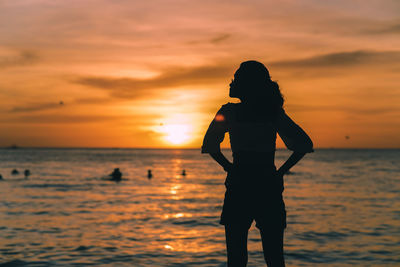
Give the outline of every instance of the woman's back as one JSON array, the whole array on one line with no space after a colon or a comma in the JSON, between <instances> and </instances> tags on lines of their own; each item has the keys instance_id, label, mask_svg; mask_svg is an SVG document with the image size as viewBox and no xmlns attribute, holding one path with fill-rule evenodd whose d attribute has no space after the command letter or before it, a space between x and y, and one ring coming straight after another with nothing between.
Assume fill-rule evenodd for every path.
<instances>
[{"instance_id":1,"label":"woman's back","mask_svg":"<svg viewBox=\"0 0 400 267\"><path fill-rule=\"evenodd\" d=\"M276 138L278 133L287 147L293 151L303 152L308 153L313 151L313 145L311 140L308 136L285 112L282 108L274 113L267 110L260 105L251 105L243 103L227 103L220 108L211 124L204 138L202 149L203 153L207 153L219 151L219 145L223 140L226 132L229 133L231 149L235 158L241 157L242 161L246 158L256 154L251 160L260 159L267 165L273 165L274 155L276 148Z\"/></svg>"},{"instance_id":2,"label":"woman's back","mask_svg":"<svg viewBox=\"0 0 400 267\"><path fill-rule=\"evenodd\" d=\"M265 110L249 106L242 103L234 104L230 103L226 105L227 113L226 117L231 146L233 153L248 152L254 152L265 153L269 155L273 154L275 150L276 136L277 131L271 116L268 116Z\"/></svg>"}]
</instances>

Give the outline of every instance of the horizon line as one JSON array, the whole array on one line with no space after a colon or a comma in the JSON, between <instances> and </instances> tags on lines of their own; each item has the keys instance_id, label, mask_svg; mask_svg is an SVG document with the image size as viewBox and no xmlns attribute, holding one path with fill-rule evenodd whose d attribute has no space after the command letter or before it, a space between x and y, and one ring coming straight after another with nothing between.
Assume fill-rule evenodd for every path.
<instances>
[{"instance_id":1,"label":"horizon line","mask_svg":"<svg viewBox=\"0 0 400 267\"><path fill-rule=\"evenodd\" d=\"M126 149L149 150L201 150L201 147L84 147L74 146L68 147L46 146L1 146L0 149L16 150L17 149ZM391 147L393 148L387 147L317 147L316 150L323 149L358 149L362 150L385 149L396 150L400 149L400 147ZM275 150L289 150L284 147L280 147ZM221 150L230 150L230 148L221 148Z\"/></svg>"}]
</instances>

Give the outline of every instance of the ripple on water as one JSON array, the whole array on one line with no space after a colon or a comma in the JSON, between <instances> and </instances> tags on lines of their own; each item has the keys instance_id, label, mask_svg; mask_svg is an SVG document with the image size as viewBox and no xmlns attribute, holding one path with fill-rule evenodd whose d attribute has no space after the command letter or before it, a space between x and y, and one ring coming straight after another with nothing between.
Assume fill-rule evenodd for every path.
<instances>
[{"instance_id":1,"label":"ripple on water","mask_svg":"<svg viewBox=\"0 0 400 267\"><path fill-rule=\"evenodd\" d=\"M91 184L69 184L53 183L55 184L49 183L46 183L42 184L27 184L22 186L25 188L53 188L57 191L80 191L91 190L93 185Z\"/></svg>"},{"instance_id":2,"label":"ripple on water","mask_svg":"<svg viewBox=\"0 0 400 267\"><path fill-rule=\"evenodd\" d=\"M302 240L311 241L319 243L324 243L333 241L337 241L345 238L349 235L348 234L340 232L333 231L325 232L320 232L308 231L310 232L306 232L297 234L297 238L298 238Z\"/></svg>"},{"instance_id":3,"label":"ripple on water","mask_svg":"<svg viewBox=\"0 0 400 267\"><path fill-rule=\"evenodd\" d=\"M34 267L45 267L50 266L52 265L48 262L42 261L26 261L20 260L16 259L18 260L11 260L11 261L0 264L0 267L27 267L25 266Z\"/></svg>"},{"instance_id":4,"label":"ripple on water","mask_svg":"<svg viewBox=\"0 0 400 267\"><path fill-rule=\"evenodd\" d=\"M76 251L85 251L90 249L94 247L92 246L84 246L82 245L73 250Z\"/></svg>"},{"instance_id":5,"label":"ripple on water","mask_svg":"<svg viewBox=\"0 0 400 267\"><path fill-rule=\"evenodd\" d=\"M218 226L218 224L217 223L209 222L194 220L177 220L179 221L173 220L171 223L175 225L181 225L187 227L207 226Z\"/></svg>"}]
</instances>

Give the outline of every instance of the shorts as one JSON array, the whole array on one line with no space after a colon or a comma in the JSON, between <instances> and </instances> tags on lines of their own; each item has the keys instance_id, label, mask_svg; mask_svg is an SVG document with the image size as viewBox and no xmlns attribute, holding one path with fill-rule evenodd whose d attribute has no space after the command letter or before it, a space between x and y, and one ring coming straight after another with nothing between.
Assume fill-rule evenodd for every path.
<instances>
[{"instance_id":1,"label":"shorts","mask_svg":"<svg viewBox=\"0 0 400 267\"><path fill-rule=\"evenodd\" d=\"M225 225L241 225L249 229L254 219L257 228L266 230L275 229L282 229L286 228L286 212L282 194L283 190L283 182L282 177L278 177L275 171L259 171L234 168L232 172L228 173L225 183L226 187L226 191L221 216L220 224Z\"/></svg>"}]
</instances>

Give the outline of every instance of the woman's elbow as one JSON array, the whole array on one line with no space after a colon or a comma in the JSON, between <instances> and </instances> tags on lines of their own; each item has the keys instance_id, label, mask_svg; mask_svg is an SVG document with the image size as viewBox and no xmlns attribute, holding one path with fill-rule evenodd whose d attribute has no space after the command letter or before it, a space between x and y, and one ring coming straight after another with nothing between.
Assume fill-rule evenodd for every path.
<instances>
[{"instance_id":1,"label":"woman's elbow","mask_svg":"<svg viewBox=\"0 0 400 267\"><path fill-rule=\"evenodd\" d=\"M308 140L305 142L304 147L304 151L305 153L309 153L314 152L314 146L312 141L309 137Z\"/></svg>"},{"instance_id":2,"label":"woman's elbow","mask_svg":"<svg viewBox=\"0 0 400 267\"><path fill-rule=\"evenodd\" d=\"M302 141L304 142L300 142L293 150L295 152L299 154L303 154L310 153L314 152L312 139L308 138L305 140Z\"/></svg>"},{"instance_id":3,"label":"woman's elbow","mask_svg":"<svg viewBox=\"0 0 400 267\"><path fill-rule=\"evenodd\" d=\"M204 154L216 154L221 153L220 146L218 145L211 146L207 146L203 145L201 149L201 153Z\"/></svg>"}]
</instances>

